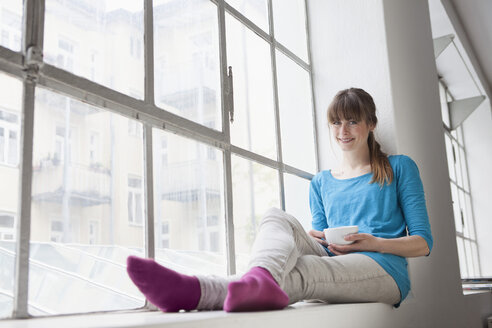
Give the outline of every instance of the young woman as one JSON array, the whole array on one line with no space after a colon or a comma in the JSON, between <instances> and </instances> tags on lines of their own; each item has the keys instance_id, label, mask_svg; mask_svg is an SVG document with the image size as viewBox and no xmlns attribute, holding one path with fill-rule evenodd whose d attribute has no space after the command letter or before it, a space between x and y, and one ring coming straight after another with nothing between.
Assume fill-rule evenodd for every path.
<instances>
[{"instance_id":1,"label":"young woman","mask_svg":"<svg viewBox=\"0 0 492 328\"><path fill-rule=\"evenodd\" d=\"M292 216L278 209L272 208L265 214L253 247L249 271L241 277L187 276L161 266L152 260L130 256L127 261L129 276L148 300L165 312L198 309L223 309L228 312L269 310L280 309L300 300L317 299L333 303L350 302L382 302L397 306L407 295L410 289L406 258L429 255L433 242L425 202L424 193L417 166L409 157L402 155L388 157L382 152L372 133L377 125L376 109L372 97L362 89L351 88L338 92L328 109L328 120L333 138L343 154L339 169L319 172L311 181L310 202L314 229L306 233L299 222ZM323 228L356 225L360 232L346 236L345 240L354 242L348 245L328 244L324 239Z\"/></svg>"}]
</instances>

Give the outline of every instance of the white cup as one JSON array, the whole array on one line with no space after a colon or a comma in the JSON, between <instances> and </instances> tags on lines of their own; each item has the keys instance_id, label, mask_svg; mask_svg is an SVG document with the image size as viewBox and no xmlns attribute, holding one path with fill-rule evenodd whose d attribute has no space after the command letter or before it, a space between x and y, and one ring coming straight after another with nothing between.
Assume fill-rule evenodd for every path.
<instances>
[{"instance_id":1,"label":"white cup","mask_svg":"<svg viewBox=\"0 0 492 328\"><path fill-rule=\"evenodd\" d=\"M350 234L358 233L358 226L341 226L343 227L330 228L324 229L324 232L326 241L330 244L334 244L345 245L353 243L353 241L347 241L343 238L347 235Z\"/></svg>"}]
</instances>

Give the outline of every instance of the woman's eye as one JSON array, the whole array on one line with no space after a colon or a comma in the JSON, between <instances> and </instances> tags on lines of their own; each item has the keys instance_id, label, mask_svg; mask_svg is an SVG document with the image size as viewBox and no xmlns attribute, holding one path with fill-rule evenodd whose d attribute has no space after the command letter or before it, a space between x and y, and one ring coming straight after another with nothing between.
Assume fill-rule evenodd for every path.
<instances>
[{"instance_id":1,"label":"woman's eye","mask_svg":"<svg viewBox=\"0 0 492 328\"><path fill-rule=\"evenodd\" d=\"M340 121L336 121L331 124L335 125L339 125L342 123Z\"/></svg>"},{"instance_id":2,"label":"woman's eye","mask_svg":"<svg viewBox=\"0 0 492 328\"><path fill-rule=\"evenodd\" d=\"M349 124L354 125L355 125L359 122L355 121L350 121Z\"/></svg>"}]
</instances>

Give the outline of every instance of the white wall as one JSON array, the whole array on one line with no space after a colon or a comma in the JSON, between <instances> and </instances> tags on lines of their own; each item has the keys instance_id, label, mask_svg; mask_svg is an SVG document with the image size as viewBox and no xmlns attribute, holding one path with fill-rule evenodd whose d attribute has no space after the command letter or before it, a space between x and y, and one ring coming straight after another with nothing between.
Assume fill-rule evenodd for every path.
<instances>
[{"instance_id":1,"label":"white wall","mask_svg":"<svg viewBox=\"0 0 492 328\"><path fill-rule=\"evenodd\" d=\"M472 327L480 325L480 312L474 310L477 306L465 306L465 301L470 302L462 294L451 203L451 198L442 127L436 68L434 58L428 6L426 1L388 0L308 0L314 78L313 82L317 109L320 162L320 169L336 166L335 158L332 154L326 124L326 108L336 91L351 86L362 87L372 94L378 107L379 139L389 153L403 153L411 156L418 163L424 186L435 244L431 257L410 260L410 273L414 295L390 315L374 312L374 327ZM486 307L492 304L491 297L475 298L474 302L485 302Z\"/></svg>"}]
</instances>

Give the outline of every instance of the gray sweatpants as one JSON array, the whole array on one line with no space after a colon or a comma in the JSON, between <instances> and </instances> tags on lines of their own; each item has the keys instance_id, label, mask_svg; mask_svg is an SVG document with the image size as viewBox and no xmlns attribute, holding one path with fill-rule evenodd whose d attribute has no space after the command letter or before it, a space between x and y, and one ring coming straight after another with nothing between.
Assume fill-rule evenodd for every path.
<instances>
[{"instance_id":1,"label":"gray sweatpants","mask_svg":"<svg viewBox=\"0 0 492 328\"><path fill-rule=\"evenodd\" d=\"M393 305L400 301L400 293L397 285L392 277L377 263L369 257L361 254L352 254L330 257L319 243L306 233L301 224L292 216L277 208L271 208L266 212L259 228L259 232L253 246L253 250L249 267L259 266L268 270L283 290L287 293L291 304L301 300L317 299L331 303L366 302L381 302ZM198 305L198 309L222 309L227 292L227 286L230 281L238 280L237 276L224 277L214 276L198 276L201 288L201 298Z\"/></svg>"}]
</instances>

